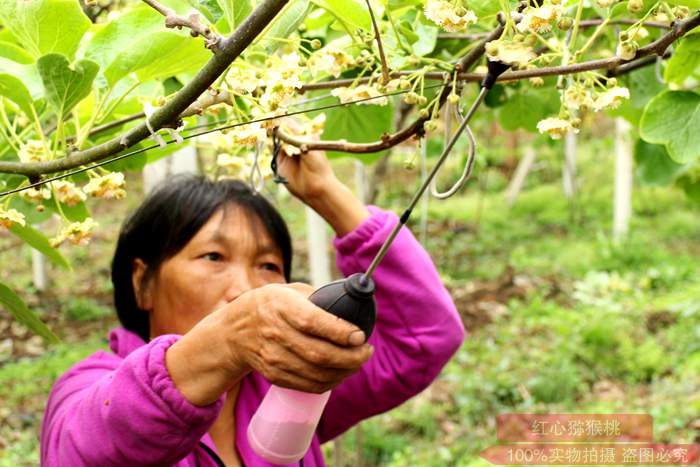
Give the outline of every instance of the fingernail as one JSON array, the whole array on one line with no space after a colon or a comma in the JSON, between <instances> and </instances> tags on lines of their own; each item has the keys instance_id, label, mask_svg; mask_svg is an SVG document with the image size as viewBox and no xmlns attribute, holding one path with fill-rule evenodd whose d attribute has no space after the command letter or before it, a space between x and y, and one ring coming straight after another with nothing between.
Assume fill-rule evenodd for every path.
<instances>
[{"instance_id":1,"label":"fingernail","mask_svg":"<svg viewBox=\"0 0 700 467\"><path fill-rule=\"evenodd\" d=\"M363 331L359 330L351 333L348 339L349 344L357 346L363 344L365 341L365 336Z\"/></svg>"}]
</instances>

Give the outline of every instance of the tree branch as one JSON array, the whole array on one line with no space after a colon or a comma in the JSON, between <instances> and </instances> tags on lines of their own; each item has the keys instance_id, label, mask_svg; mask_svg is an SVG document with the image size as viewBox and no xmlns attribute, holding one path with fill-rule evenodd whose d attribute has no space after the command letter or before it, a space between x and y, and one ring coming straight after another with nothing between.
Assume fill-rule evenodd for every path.
<instances>
[{"instance_id":1,"label":"tree branch","mask_svg":"<svg viewBox=\"0 0 700 467\"><path fill-rule=\"evenodd\" d=\"M457 33L438 33L438 39L476 40L484 38L489 33L475 33L471 34ZM579 25L580 28L589 28L602 24L605 20L601 18L582 20ZM669 29L670 25L659 22L653 22L649 21L642 24L642 26L663 29ZM637 21L633 19L620 19L618 20L612 20L607 23L610 24L623 24L632 25L637 23Z\"/></svg>"},{"instance_id":2,"label":"tree branch","mask_svg":"<svg viewBox=\"0 0 700 467\"><path fill-rule=\"evenodd\" d=\"M288 0L264 0L229 37L221 41L220 48L210 60L205 64L191 81L176 93L174 97L152 115L149 120L154 132L177 120L182 113L204 93L253 40L273 19ZM126 133L99 145L80 151L73 152L63 158L42 162L24 163L12 161L0 161L0 172L22 174L32 178L45 174L63 171L102 160L126 149L149 137L151 133L144 121Z\"/></svg>"},{"instance_id":3,"label":"tree branch","mask_svg":"<svg viewBox=\"0 0 700 467\"><path fill-rule=\"evenodd\" d=\"M194 38L200 35L205 38L206 47L213 50L217 50L222 39L219 35L215 34L211 29L200 22L199 15L195 13L186 18L178 15L174 10L161 4L156 0L142 0L147 4L153 8L165 17L165 24L167 28L176 28L181 29L185 27L190 29L190 33Z\"/></svg>"},{"instance_id":4,"label":"tree branch","mask_svg":"<svg viewBox=\"0 0 700 467\"><path fill-rule=\"evenodd\" d=\"M389 70L385 56L381 39L379 28L376 22L372 7L371 8L370 0L366 0L369 11L370 16L374 30L379 52L382 69L382 83L384 84L388 83L389 79Z\"/></svg>"}]
</instances>

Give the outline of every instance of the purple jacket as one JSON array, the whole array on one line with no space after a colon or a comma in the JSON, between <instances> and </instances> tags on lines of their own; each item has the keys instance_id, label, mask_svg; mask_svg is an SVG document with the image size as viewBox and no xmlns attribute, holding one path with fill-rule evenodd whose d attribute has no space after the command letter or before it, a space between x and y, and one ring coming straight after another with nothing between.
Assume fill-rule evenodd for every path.
<instances>
[{"instance_id":1,"label":"purple jacket","mask_svg":"<svg viewBox=\"0 0 700 467\"><path fill-rule=\"evenodd\" d=\"M110 334L111 353L99 351L74 366L55 383L48 401L41 432L41 462L48 466L138 466L142 465L217 466L216 449L207 432L217 417L225 397L206 407L193 406L176 389L164 364L165 351L181 336L163 334L146 344L136 334L118 328ZM362 420L396 407L428 386L464 340L463 324L429 256L407 229L403 228L373 276L376 286L377 318L374 331L369 341L376 349L371 358L356 374L349 377L333 390L309 450L303 460L304 467L325 466L320 444L333 439ZM344 275L364 271L398 220L395 214L370 206L371 217L349 234L334 240L338 266ZM253 452L246 437L247 426L271 384L253 371L243 379L235 408L236 446L242 460L247 467L271 466Z\"/></svg>"}]
</instances>

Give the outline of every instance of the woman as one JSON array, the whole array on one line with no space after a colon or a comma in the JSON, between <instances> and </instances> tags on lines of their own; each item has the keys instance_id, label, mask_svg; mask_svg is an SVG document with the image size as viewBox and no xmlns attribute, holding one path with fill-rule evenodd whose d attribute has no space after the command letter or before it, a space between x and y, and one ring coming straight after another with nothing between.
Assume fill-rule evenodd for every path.
<instances>
[{"instance_id":1,"label":"woman","mask_svg":"<svg viewBox=\"0 0 700 467\"><path fill-rule=\"evenodd\" d=\"M285 224L272 206L238 181L211 182L201 178L190 177L172 180L148 197L122 228L112 265L115 303L123 327L110 333L111 353L100 351L75 365L56 382L48 401L41 436L42 466L102 466L172 465L183 466L270 466L252 451L246 436L247 426L271 384L316 393L333 389L310 448L302 461L305 467L325 465L319 445L339 435L363 419L395 407L427 387L464 340L463 325L429 257L407 229L402 230L373 276L376 285L377 321L368 343L360 329L316 307L307 298L314 289L305 284L288 284L291 266L291 243ZM321 215L336 232L337 264L344 275L364 271L397 221L396 215L362 205L334 175L326 158L318 152L298 157L281 156L278 172L289 180L288 190Z\"/></svg>"}]
</instances>

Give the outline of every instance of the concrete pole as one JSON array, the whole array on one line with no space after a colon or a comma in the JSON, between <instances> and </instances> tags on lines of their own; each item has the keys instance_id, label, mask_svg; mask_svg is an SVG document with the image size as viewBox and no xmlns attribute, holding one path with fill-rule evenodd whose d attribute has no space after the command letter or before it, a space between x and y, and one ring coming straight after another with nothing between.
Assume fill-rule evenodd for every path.
<instances>
[{"instance_id":1,"label":"concrete pole","mask_svg":"<svg viewBox=\"0 0 700 467\"><path fill-rule=\"evenodd\" d=\"M571 131L565 134L564 144L565 162L562 169L563 187L565 196L569 199L574 198L576 193L576 163L577 141L577 135Z\"/></svg>"},{"instance_id":2,"label":"concrete pole","mask_svg":"<svg viewBox=\"0 0 700 467\"><path fill-rule=\"evenodd\" d=\"M631 126L627 121L621 118L615 118L615 174L614 197L613 238L615 242L620 242L626 237L629 230L629 224L632 212L632 191L633 171L632 148L630 133Z\"/></svg>"}]
</instances>

